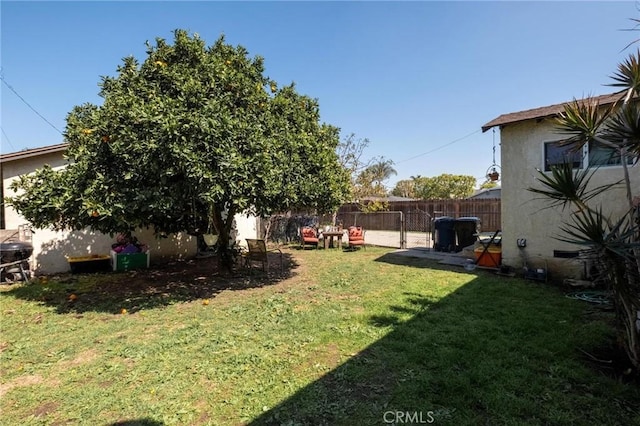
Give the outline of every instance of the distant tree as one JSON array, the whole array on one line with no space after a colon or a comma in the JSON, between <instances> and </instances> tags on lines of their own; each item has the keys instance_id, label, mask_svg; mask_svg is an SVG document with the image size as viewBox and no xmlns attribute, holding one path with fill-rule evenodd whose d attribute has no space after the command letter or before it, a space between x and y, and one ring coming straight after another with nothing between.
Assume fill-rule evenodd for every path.
<instances>
[{"instance_id":1,"label":"distant tree","mask_svg":"<svg viewBox=\"0 0 640 426\"><path fill-rule=\"evenodd\" d=\"M419 177L414 178L416 195L422 199L462 199L468 197L473 193L476 182L475 177L471 176L461 175L444 174L434 177Z\"/></svg>"},{"instance_id":2,"label":"distant tree","mask_svg":"<svg viewBox=\"0 0 640 426\"><path fill-rule=\"evenodd\" d=\"M395 186L391 192L392 195L402 197L412 198L416 198L415 185L415 177L410 180L401 180L397 182Z\"/></svg>"},{"instance_id":3,"label":"distant tree","mask_svg":"<svg viewBox=\"0 0 640 426\"><path fill-rule=\"evenodd\" d=\"M69 165L59 172L47 167L16 181L12 188L19 193L10 200L11 205L37 227L82 229L86 227L107 233L130 232L142 227L152 227L157 234L180 232L198 235L209 232L218 233L223 265L231 267L229 241L234 215L242 212L263 215L296 207L314 208L320 212L330 212L338 207L348 192L348 176L341 167L336 152L339 141L337 128L320 123L318 101L297 93L293 85L278 89L276 82L264 76L263 60L259 57L251 58L243 47L227 45L221 36L210 48L196 35L190 37L186 31L175 30L173 46L158 38L154 46L147 44L147 57L141 65L132 57L125 58L116 77L102 78L100 95L104 100L101 106L88 104L74 107L68 116L65 135Z\"/></svg>"},{"instance_id":4,"label":"distant tree","mask_svg":"<svg viewBox=\"0 0 640 426\"><path fill-rule=\"evenodd\" d=\"M392 166L393 162L390 160L385 160L381 158L358 174L353 189L356 196L355 200L359 205L361 211L369 212L387 210L388 208L388 202L382 199L387 197L387 189L384 183L391 175L396 173Z\"/></svg>"},{"instance_id":5,"label":"distant tree","mask_svg":"<svg viewBox=\"0 0 640 426\"><path fill-rule=\"evenodd\" d=\"M498 187L498 183L494 181L488 180L487 180L480 185L480 189L489 189Z\"/></svg>"},{"instance_id":6,"label":"distant tree","mask_svg":"<svg viewBox=\"0 0 640 426\"><path fill-rule=\"evenodd\" d=\"M388 180L392 175L397 175L397 171L393 167L393 160L388 160L380 159L380 160L371 165L367 167L366 171L369 175L375 186L384 187L384 182Z\"/></svg>"},{"instance_id":7,"label":"distant tree","mask_svg":"<svg viewBox=\"0 0 640 426\"><path fill-rule=\"evenodd\" d=\"M342 167L350 177L350 189L349 194L343 201L358 203L361 211L375 211L387 209L388 203L378 200L373 202L371 198L386 197L387 192L384 183L391 175L396 174L392 160L386 160L382 157L364 158L364 152L370 143L368 139L357 138L354 134L350 134L339 144L336 150Z\"/></svg>"},{"instance_id":8,"label":"distant tree","mask_svg":"<svg viewBox=\"0 0 640 426\"><path fill-rule=\"evenodd\" d=\"M365 160L363 157L365 149L367 148L370 142L367 138L356 138L355 134L351 133L340 142L337 147L336 150L341 166L347 171L353 182L359 174L373 163L376 159L371 159Z\"/></svg>"}]
</instances>

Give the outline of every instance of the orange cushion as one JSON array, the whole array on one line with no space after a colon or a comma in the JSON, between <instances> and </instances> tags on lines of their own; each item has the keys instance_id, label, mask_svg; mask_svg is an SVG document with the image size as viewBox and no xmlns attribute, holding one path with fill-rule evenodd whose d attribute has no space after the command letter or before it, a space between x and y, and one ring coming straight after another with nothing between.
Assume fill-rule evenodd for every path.
<instances>
[{"instance_id":1,"label":"orange cushion","mask_svg":"<svg viewBox=\"0 0 640 426\"><path fill-rule=\"evenodd\" d=\"M303 228L302 231L303 238L316 238L316 233L314 229L312 228Z\"/></svg>"},{"instance_id":2,"label":"orange cushion","mask_svg":"<svg viewBox=\"0 0 640 426\"><path fill-rule=\"evenodd\" d=\"M362 237L362 229L354 228L350 228L349 231L349 237L350 239L356 237Z\"/></svg>"}]
</instances>

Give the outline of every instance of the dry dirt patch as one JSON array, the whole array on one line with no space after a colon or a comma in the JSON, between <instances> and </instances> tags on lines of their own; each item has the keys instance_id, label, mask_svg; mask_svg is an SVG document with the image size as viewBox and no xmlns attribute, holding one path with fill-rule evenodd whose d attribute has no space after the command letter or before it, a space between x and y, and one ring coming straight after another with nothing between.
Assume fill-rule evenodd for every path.
<instances>
[{"instance_id":1,"label":"dry dirt patch","mask_svg":"<svg viewBox=\"0 0 640 426\"><path fill-rule=\"evenodd\" d=\"M29 375L25 376L21 376L17 377L9 382L0 384L0 398L12 389L16 387L29 386L40 384L44 381L43 377L39 375Z\"/></svg>"}]
</instances>

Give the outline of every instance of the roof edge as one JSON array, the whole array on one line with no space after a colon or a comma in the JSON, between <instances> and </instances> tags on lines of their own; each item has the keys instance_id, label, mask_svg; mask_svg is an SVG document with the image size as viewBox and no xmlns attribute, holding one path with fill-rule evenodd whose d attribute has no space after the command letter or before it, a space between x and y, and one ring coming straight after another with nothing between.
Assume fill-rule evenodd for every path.
<instances>
[{"instance_id":1,"label":"roof edge","mask_svg":"<svg viewBox=\"0 0 640 426\"><path fill-rule=\"evenodd\" d=\"M576 100L580 103L591 101L596 101L600 105L606 105L611 104L621 99L623 93L627 91L619 91L617 92L604 95L586 97L579 99L574 98L573 100L557 104L525 110L511 113L503 114L492 120L481 127L483 133L492 128L498 126L502 126L518 122L535 119L541 119L556 116L563 112L565 105Z\"/></svg>"},{"instance_id":2,"label":"roof edge","mask_svg":"<svg viewBox=\"0 0 640 426\"><path fill-rule=\"evenodd\" d=\"M31 157L53 153L57 152L64 151L68 148L69 144L67 143L60 143L62 144L51 145L37 148L29 149L24 150L11 153L4 154L0 154L0 163L4 163L23 159Z\"/></svg>"}]
</instances>

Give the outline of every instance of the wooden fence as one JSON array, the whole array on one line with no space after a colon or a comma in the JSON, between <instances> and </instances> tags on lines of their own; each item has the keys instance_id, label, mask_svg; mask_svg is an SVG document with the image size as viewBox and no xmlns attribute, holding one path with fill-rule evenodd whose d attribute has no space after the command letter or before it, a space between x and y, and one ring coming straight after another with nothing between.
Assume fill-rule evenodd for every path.
<instances>
[{"instance_id":1,"label":"wooden fence","mask_svg":"<svg viewBox=\"0 0 640 426\"><path fill-rule=\"evenodd\" d=\"M480 219L482 231L495 231L501 229L501 199L475 199L447 200L427 200L388 202L388 212L403 212L405 224L407 231L416 231L427 232L431 230L431 220L438 217L449 216L454 218L467 217L476 217ZM372 215L367 219L369 229L388 229L389 214L383 215ZM356 203L342 205L338 212L338 216L347 219L343 224L348 225L353 214L360 211ZM358 216L362 218L364 214L359 212Z\"/></svg>"},{"instance_id":2,"label":"wooden fence","mask_svg":"<svg viewBox=\"0 0 640 426\"><path fill-rule=\"evenodd\" d=\"M375 245L404 248L418 246L431 246L433 219L446 216L455 218L468 217L479 217L481 231L493 232L501 228L501 199L475 199L473 200L424 200L405 202L390 202L387 211L364 213L360 211L357 204L345 204L337 211L336 218L345 228L352 225L364 226L368 233L369 242ZM265 236L269 227L268 239L272 241L285 242L299 241L299 230L301 226L311 225L316 226L332 223L333 215L320 216L301 213L291 213L287 215L277 215L261 220L260 235Z\"/></svg>"}]
</instances>

